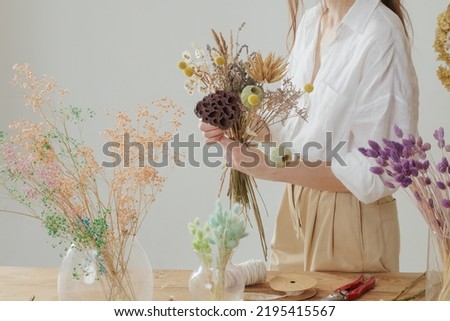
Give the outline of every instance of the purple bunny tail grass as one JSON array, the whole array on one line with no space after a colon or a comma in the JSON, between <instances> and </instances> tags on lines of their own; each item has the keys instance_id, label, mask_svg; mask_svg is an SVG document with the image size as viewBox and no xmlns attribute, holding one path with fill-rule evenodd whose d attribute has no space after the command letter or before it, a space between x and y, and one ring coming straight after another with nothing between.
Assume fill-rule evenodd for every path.
<instances>
[{"instance_id":1,"label":"purple bunny tail grass","mask_svg":"<svg viewBox=\"0 0 450 321\"><path fill-rule=\"evenodd\" d=\"M450 200L448 199L444 199L441 201L441 205L445 208L450 208Z\"/></svg>"},{"instance_id":2,"label":"purple bunny tail grass","mask_svg":"<svg viewBox=\"0 0 450 321\"><path fill-rule=\"evenodd\" d=\"M384 173L384 169L382 167L378 166L373 166L372 168L371 166L369 170L374 174L378 175L382 175Z\"/></svg>"},{"instance_id":3,"label":"purple bunny tail grass","mask_svg":"<svg viewBox=\"0 0 450 321\"><path fill-rule=\"evenodd\" d=\"M402 138L403 136L403 131L396 125L394 125L394 132L395 134L398 138Z\"/></svg>"},{"instance_id":4,"label":"purple bunny tail grass","mask_svg":"<svg viewBox=\"0 0 450 321\"><path fill-rule=\"evenodd\" d=\"M434 131L433 137L437 140L440 141L444 139L444 131L443 127L441 127Z\"/></svg>"},{"instance_id":5,"label":"purple bunny tail grass","mask_svg":"<svg viewBox=\"0 0 450 321\"><path fill-rule=\"evenodd\" d=\"M379 153L381 149L380 145L375 141L371 140L369 140L368 143L371 148Z\"/></svg>"},{"instance_id":6,"label":"purple bunny tail grass","mask_svg":"<svg viewBox=\"0 0 450 321\"><path fill-rule=\"evenodd\" d=\"M437 180L436 185L439 189L444 190L447 188L445 184L446 183L440 182L442 181L438 181Z\"/></svg>"},{"instance_id":7,"label":"purple bunny tail grass","mask_svg":"<svg viewBox=\"0 0 450 321\"><path fill-rule=\"evenodd\" d=\"M393 189L397 188L396 187L392 182L386 181L385 180L384 185L387 187Z\"/></svg>"}]
</instances>

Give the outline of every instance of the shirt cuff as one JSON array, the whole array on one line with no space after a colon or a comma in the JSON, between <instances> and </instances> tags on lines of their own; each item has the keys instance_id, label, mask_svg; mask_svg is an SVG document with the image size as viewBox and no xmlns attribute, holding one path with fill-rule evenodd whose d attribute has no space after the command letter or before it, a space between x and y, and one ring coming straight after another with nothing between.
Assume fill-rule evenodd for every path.
<instances>
[{"instance_id":1,"label":"shirt cuff","mask_svg":"<svg viewBox=\"0 0 450 321\"><path fill-rule=\"evenodd\" d=\"M339 162L337 159L333 159L331 165L331 169L333 173L352 194L361 202L367 204L374 202L385 196L393 194L395 190L385 186L380 177L370 172L370 167L373 166L367 158L363 155L359 156L354 153L348 153L340 157Z\"/></svg>"}]
</instances>

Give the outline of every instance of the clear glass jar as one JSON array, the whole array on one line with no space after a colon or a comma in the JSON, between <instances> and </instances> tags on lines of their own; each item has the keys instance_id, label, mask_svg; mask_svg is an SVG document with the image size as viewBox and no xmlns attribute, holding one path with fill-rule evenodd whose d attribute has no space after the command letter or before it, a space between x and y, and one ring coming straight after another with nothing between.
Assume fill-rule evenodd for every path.
<instances>
[{"instance_id":1,"label":"clear glass jar","mask_svg":"<svg viewBox=\"0 0 450 321\"><path fill-rule=\"evenodd\" d=\"M444 235L434 231L430 227L428 234L427 270L426 277L426 295L425 297L427 301L450 301L450 234Z\"/></svg>"},{"instance_id":2,"label":"clear glass jar","mask_svg":"<svg viewBox=\"0 0 450 321\"><path fill-rule=\"evenodd\" d=\"M245 279L241 269L232 263L231 259L232 253L223 255L215 254L204 255L197 253L200 259L201 264L191 275L189 281L189 291L192 299L199 301L239 301L244 299Z\"/></svg>"},{"instance_id":3,"label":"clear glass jar","mask_svg":"<svg viewBox=\"0 0 450 321\"><path fill-rule=\"evenodd\" d=\"M59 300L66 301L116 301L151 300L153 293L153 270L147 255L139 242L136 239L123 249L122 260L110 259L114 256L104 253L100 254L96 249L87 249L79 250L73 243L64 257L59 270L57 284L58 296Z\"/></svg>"}]
</instances>

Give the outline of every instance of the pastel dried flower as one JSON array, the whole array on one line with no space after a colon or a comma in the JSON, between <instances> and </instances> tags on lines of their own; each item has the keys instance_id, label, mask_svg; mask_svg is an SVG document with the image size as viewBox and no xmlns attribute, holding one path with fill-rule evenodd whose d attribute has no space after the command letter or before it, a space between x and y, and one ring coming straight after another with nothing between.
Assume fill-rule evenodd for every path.
<instances>
[{"instance_id":1,"label":"pastel dried flower","mask_svg":"<svg viewBox=\"0 0 450 321\"><path fill-rule=\"evenodd\" d=\"M381 145L369 140L368 147L358 148L361 153L372 161L373 156L378 153L380 155L376 160L377 166L370 167L370 172L378 177L387 187L395 190L400 187L406 191L416 205L431 230L438 235L447 235L450 228L450 168L445 141L445 130L441 127L435 130L433 134L437 147L443 155L437 163L433 159L430 143L424 143L421 137L408 134L405 140L403 132L397 125L394 129L396 139L391 140L384 138ZM444 262L449 262L450 244L444 240L441 240L440 247ZM439 297L449 300L450 283L446 283ZM389 159L384 159L381 155L388 155Z\"/></svg>"},{"instance_id":2,"label":"pastel dried flower","mask_svg":"<svg viewBox=\"0 0 450 321\"><path fill-rule=\"evenodd\" d=\"M130 140L145 146L153 142L153 157L162 157L164 145L171 141L174 134L178 132L182 110L168 98L157 99L151 106L138 106L134 116L121 112L114 115L116 122L114 127L105 130L103 134L108 143L115 143L111 149L122 161L112 166L103 166L96 160L93 148L86 145L82 135L82 125L94 116L92 110L64 104L62 99L68 91L59 89L53 78L46 76L35 76L28 65L16 65L13 83L25 91L25 104L30 105L39 121L23 120L11 123L9 133L0 132L0 184L11 198L25 207L23 214L40 220L51 237L59 238L58 244L65 245L74 244L79 251L95 249L105 261L98 273L107 278L105 284L120 284L126 278L128 257L124 246L132 242L150 208L165 185L167 173L154 166L146 165L140 167L142 158L137 149L129 149L126 167L124 134L129 135ZM122 299L134 299L134 292L122 294Z\"/></svg>"},{"instance_id":3,"label":"pastel dried flower","mask_svg":"<svg viewBox=\"0 0 450 321\"><path fill-rule=\"evenodd\" d=\"M218 254L220 258L226 259L229 258L234 249L239 245L240 240L248 235L246 231L246 222L245 218L242 214L241 207L237 204L232 207L231 210L223 209L219 199L216 202L214 213L210 215L208 221L202 225L198 217L194 219L194 221L188 224L189 231L193 237L193 249L204 257L212 253Z\"/></svg>"}]
</instances>

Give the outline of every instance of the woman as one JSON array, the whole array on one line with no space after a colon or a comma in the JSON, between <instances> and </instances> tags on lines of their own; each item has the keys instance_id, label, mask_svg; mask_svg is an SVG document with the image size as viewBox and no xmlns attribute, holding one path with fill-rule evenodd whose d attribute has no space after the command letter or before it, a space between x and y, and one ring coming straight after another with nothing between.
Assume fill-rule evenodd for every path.
<instances>
[{"instance_id":1,"label":"woman","mask_svg":"<svg viewBox=\"0 0 450 321\"><path fill-rule=\"evenodd\" d=\"M341 271L364 272L398 271L400 246L399 227L395 200L391 195L394 191L384 186L379 177L370 173L371 161L359 152L357 148L366 146L369 139L395 138L393 128L395 124L407 132L416 133L418 117L418 84L410 53L410 46L406 32L404 11L399 0L386 1L374 0L326 0L306 11L298 27L295 18L299 5L298 0L289 0L290 9L295 39L290 55L289 74L296 86L314 88L312 92L305 94L300 102L308 109L308 122L293 118L282 127L270 126L270 134L277 143L289 142L293 152L301 155L303 162L284 168L269 167L263 160L253 167L242 166L245 152L237 148L232 151L233 167L257 178L287 183L278 215L271 247L271 269L286 271ZM200 129L208 142L219 142L226 148L231 142L220 129L200 122Z\"/></svg>"}]
</instances>

